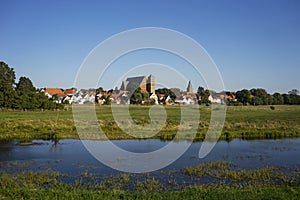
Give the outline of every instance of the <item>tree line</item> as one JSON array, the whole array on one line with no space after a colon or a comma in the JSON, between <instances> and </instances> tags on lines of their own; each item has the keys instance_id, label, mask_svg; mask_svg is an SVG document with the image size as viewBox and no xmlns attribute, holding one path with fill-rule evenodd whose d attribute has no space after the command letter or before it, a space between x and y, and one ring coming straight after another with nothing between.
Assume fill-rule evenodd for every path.
<instances>
[{"instance_id":1,"label":"tree line","mask_svg":"<svg viewBox=\"0 0 300 200\"><path fill-rule=\"evenodd\" d=\"M231 100L228 101L227 104L232 105L240 104L245 105L285 105L283 104L290 105L300 105L300 99L299 92L297 89L293 89L286 94L281 94L277 92L273 94L272 95L267 93L265 89L259 88L249 90L245 89L238 91L232 95L235 95L237 101Z\"/></svg>"},{"instance_id":2,"label":"tree line","mask_svg":"<svg viewBox=\"0 0 300 200\"><path fill-rule=\"evenodd\" d=\"M24 109L22 110L30 109L61 109L65 106L54 102L49 99L45 94L41 92L37 92L36 88L33 86L32 82L29 78L25 77L21 77L17 83L16 81L16 77L14 69L9 67L7 64L1 61L0 64L0 108L13 109Z\"/></svg>"}]
</instances>

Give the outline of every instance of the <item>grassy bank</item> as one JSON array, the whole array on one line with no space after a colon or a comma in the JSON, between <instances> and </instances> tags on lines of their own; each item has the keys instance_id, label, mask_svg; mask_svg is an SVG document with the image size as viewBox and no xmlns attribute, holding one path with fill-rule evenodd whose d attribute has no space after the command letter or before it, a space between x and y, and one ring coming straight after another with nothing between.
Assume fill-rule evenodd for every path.
<instances>
[{"instance_id":1,"label":"grassy bank","mask_svg":"<svg viewBox=\"0 0 300 200\"><path fill-rule=\"evenodd\" d=\"M251 139L260 138L271 138L296 137L300 137L300 106L285 106L274 106L275 109L270 109L270 106L247 106L227 107L226 120L222 132L221 139L229 140L235 138ZM13 111L1 110L0 115L0 139L7 139L17 138L24 139L51 139L74 138L78 138L73 119L72 111L68 110L54 111ZM101 127L110 139L131 139L133 137L125 133L119 128L114 119L111 110L110 106L96 106L96 110L99 123ZM180 108L176 106L165 106L167 117L166 123L161 131L153 137L166 140L172 139L176 134L180 125ZM203 140L210 122L211 111L211 107L200 106L200 119L199 126L195 140ZM150 123L149 112L149 107L143 106L130 106L130 115L136 123L143 126ZM194 115L197 111L195 107L190 107L190 116ZM122 113L122 106L115 111Z\"/></svg>"},{"instance_id":2,"label":"grassy bank","mask_svg":"<svg viewBox=\"0 0 300 200\"><path fill-rule=\"evenodd\" d=\"M83 173L80 179L76 180L71 183L66 183L60 180L62 177L67 176L57 172L43 171L36 172L26 171L11 174L0 172L0 198L3 199L299 199L300 191L299 180L299 173L286 175L277 172L269 168L236 171L231 169L229 164L221 162L212 162L202 164L198 166L186 168L182 170L181 175L187 174L191 179L206 176L218 179L217 181L209 184L201 184L183 185L179 187L176 183L170 181L167 185L153 178L149 177L142 180L137 180L133 178L134 175L123 174L105 178L99 181L91 174ZM237 173L241 176L237 178L233 175ZM223 177L226 179L227 183L221 181ZM221 176L216 177L217 173ZM238 182L234 181L239 178Z\"/></svg>"},{"instance_id":3,"label":"grassy bank","mask_svg":"<svg viewBox=\"0 0 300 200\"><path fill-rule=\"evenodd\" d=\"M158 200L167 199L165 200L174 199L225 199L230 200L257 199L255 200L264 199L281 199L298 200L300 193L300 187L251 187L246 188L232 187L216 187L206 186L192 187L183 191L179 192L178 191L162 193L156 191L152 192L129 192L117 190L111 191L95 190L91 190L84 188L75 188L68 186L62 186L49 189L22 188L18 190L8 189L0 191L0 198L7 199L99 199L103 200L108 199L110 200L115 199L153 199Z\"/></svg>"}]
</instances>

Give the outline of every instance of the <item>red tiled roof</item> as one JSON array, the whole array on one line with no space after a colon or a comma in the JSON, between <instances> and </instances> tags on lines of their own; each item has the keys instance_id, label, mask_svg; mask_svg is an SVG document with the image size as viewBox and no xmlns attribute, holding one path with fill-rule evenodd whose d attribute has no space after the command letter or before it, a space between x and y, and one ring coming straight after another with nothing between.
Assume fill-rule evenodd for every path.
<instances>
[{"instance_id":1,"label":"red tiled roof","mask_svg":"<svg viewBox=\"0 0 300 200\"><path fill-rule=\"evenodd\" d=\"M61 96L66 96L61 88L45 88L44 93L46 94L47 93L52 96L54 95Z\"/></svg>"},{"instance_id":2,"label":"red tiled roof","mask_svg":"<svg viewBox=\"0 0 300 200\"><path fill-rule=\"evenodd\" d=\"M76 92L76 90L74 89L66 89L64 92L64 94L69 95L71 94L75 94Z\"/></svg>"}]
</instances>

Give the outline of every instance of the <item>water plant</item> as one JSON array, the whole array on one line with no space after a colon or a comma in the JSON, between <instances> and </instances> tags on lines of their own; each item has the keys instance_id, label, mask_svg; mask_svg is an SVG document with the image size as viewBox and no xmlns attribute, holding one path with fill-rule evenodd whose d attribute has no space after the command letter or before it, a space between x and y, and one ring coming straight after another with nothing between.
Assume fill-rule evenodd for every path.
<instances>
[{"instance_id":1,"label":"water plant","mask_svg":"<svg viewBox=\"0 0 300 200\"><path fill-rule=\"evenodd\" d=\"M18 173L10 174L4 172L0 172L0 198L3 199L223 199L221 198L230 199L298 199L300 194L300 189L299 182L291 182L291 179L282 174L281 175L286 184L280 183L276 185L265 185L261 184L255 185L239 185L215 184L190 185L180 189L164 190L164 188L158 180L152 178L148 178L136 181L133 188L125 188L119 184L120 180L127 184L129 180L126 174L115 177L110 177L98 183L94 182L92 184L78 180L72 183L66 183L59 180L63 175L57 172L45 171L35 173L28 171ZM207 167L222 169L227 166L223 163L208 163ZM299 173L298 178L299 181Z\"/></svg>"}]
</instances>

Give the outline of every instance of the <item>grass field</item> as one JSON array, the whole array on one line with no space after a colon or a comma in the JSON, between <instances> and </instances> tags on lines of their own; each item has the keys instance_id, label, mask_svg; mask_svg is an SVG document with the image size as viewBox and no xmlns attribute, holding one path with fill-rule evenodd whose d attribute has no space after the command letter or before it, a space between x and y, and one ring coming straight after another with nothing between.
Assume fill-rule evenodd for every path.
<instances>
[{"instance_id":1,"label":"grass field","mask_svg":"<svg viewBox=\"0 0 300 200\"><path fill-rule=\"evenodd\" d=\"M276 109L270 109L270 106L247 106L227 107L227 111L226 118L222 132L221 139L229 140L233 138L242 138L246 139L265 138L300 137L300 106L293 106L282 105L273 107ZM53 111L15 111L1 110L0 115L0 139L11 139L15 138L26 139L51 139L74 138L78 138L78 136L74 122L71 109L67 110ZM128 139L133 137L123 132L118 126L114 120L110 106L100 106L96 105L96 111L99 124L103 130L110 139ZM153 137L169 141L175 136L179 126L181 118L180 107L176 106L165 106L167 118L162 130ZM130 114L135 123L142 126L150 124L149 111L150 107L144 106L130 106ZM211 107L200 106L200 119L197 134L195 140L203 140L210 122L211 111ZM196 107L190 107L190 115L197 113ZM124 107L120 107L113 111L121 113Z\"/></svg>"}]
</instances>

